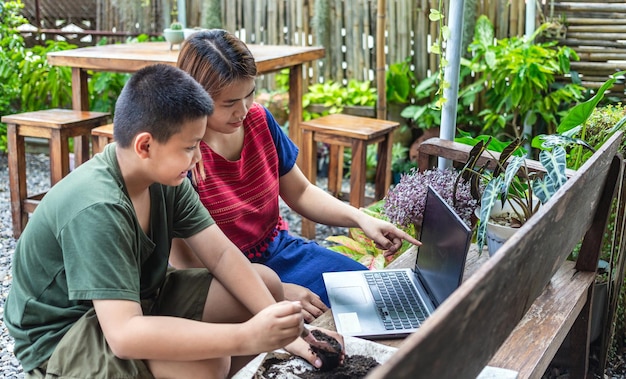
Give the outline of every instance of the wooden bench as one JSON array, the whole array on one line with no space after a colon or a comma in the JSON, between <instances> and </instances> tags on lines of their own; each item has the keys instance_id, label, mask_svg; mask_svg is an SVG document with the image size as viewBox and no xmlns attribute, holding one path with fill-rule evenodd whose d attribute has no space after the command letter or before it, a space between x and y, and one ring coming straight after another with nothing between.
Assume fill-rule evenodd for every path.
<instances>
[{"instance_id":1,"label":"wooden bench","mask_svg":"<svg viewBox=\"0 0 626 379\"><path fill-rule=\"evenodd\" d=\"M623 183L623 161L617 153L622 136L620 132L606 142L566 183L548 203L489 259L486 252L479 256L473 254L463 283L415 333L403 340L381 342L400 347L390 360L372 372L367 378L475 378L488 365L518 372L518 378L540 378L557 354L565 356L571 378L585 378L588 368L591 300L602 238L618 184ZM423 161L429 161L430 156L440 156L464 163L470 148L452 142L435 139L425 142L420 149ZM414 263L414 257L402 256L392 265L408 267ZM332 317L327 314L315 321L317 325L333 328ZM576 262L566 259L581 240L582 244ZM620 213L625 201L620 197Z\"/></svg>"}]
</instances>

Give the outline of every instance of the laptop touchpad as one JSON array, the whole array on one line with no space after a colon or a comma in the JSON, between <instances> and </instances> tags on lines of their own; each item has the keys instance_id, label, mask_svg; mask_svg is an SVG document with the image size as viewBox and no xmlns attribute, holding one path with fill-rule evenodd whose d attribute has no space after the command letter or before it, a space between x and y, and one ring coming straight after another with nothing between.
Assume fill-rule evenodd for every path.
<instances>
[{"instance_id":1,"label":"laptop touchpad","mask_svg":"<svg viewBox=\"0 0 626 379\"><path fill-rule=\"evenodd\" d=\"M333 293L335 298L337 298L341 304L348 305L355 305L367 303L365 295L362 288L357 286L350 286L348 287L338 287L334 289Z\"/></svg>"}]
</instances>

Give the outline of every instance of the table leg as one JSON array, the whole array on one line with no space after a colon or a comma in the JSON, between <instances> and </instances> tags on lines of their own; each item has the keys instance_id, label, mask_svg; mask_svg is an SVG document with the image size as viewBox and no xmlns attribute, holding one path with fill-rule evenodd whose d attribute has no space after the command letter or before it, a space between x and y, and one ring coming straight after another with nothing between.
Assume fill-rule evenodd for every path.
<instances>
[{"instance_id":1,"label":"table leg","mask_svg":"<svg viewBox=\"0 0 626 379\"><path fill-rule=\"evenodd\" d=\"M302 106L303 86L303 77L302 79L303 69L301 64L290 67L289 73L289 137L301 150L302 146L302 139L300 126L303 116ZM302 155L299 155L297 163L300 165L302 164Z\"/></svg>"},{"instance_id":2,"label":"table leg","mask_svg":"<svg viewBox=\"0 0 626 379\"><path fill-rule=\"evenodd\" d=\"M53 186L69 173L69 149L68 138L62 134L59 130L54 130L49 140L50 160L51 186Z\"/></svg>"},{"instance_id":3,"label":"table leg","mask_svg":"<svg viewBox=\"0 0 626 379\"><path fill-rule=\"evenodd\" d=\"M86 70L73 67L72 70L72 106L74 110L89 111L88 76ZM85 136L82 136L74 138L74 151L75 167L77 167L81 164L84 163L85 157L89 157L89 139Z\"/></svg>"},{"instance_id":4,"label":"table leg","mask_svg":"<svg viewBox=\"0 0 626 379\"><path fill-rule=\"evenodd\" d=\"M363 140L356 140L352 142L352 161L350 173L350 191L349 200L351 205L357 208L363 207L365 202L365 195L366 173L367 169L366 162L366 154L367 146Z\"/></svg>"},{"instance_id":5,"label":"table leg","mask_svg":"<svg viewBox=\"0 0 626 379\"><path fill-rule=\"evenodd\" d=\"M376 176L375 191L375 200L381 200L386 195L391 183L392 176L391 171L393 140L392 133L389 133L384 140L378 143L378 160Z\"/></svg>"},{"instance_id":6,"label":"table leg","mask_svg":"<svg viewBox=\"0 0 626 379\"><path fill-rule=\"evenodd\" d=\"M313 185L316 185L317 170L316 153L316 144L313 137L313 132L308 130L303 130L301 154L298 156L302 161L302 172ZM301 233L302 236L309 239L314 239L316 232L316 223L302 216Z\"/></svg>"}]
</instances>

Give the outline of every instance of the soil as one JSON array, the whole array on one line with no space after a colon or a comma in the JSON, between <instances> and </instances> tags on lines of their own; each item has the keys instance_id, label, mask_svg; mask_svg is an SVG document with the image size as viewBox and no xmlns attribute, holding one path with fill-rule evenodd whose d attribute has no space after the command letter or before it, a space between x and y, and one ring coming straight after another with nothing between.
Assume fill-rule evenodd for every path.
<instances>
[{"instance_id":1,"label":"soil","mask_svg":"<svg viewBox=\"0 0 626 379\"><path fill-rule=\"evenodd\" d=\"M297 360L302 358L291 356L284 359L277 357L273 357L265 360L260 371L263 372L263 378L278 378L287 374L291 374L303 379L316 379L320 378L329 379L356 379L365 377L367 373L380 364L374 358L362 355L356 355L346 356L341 364L342 350L341 344L334 338L317 329L312 329L311 333L318 341L327 342L333 350L331 351L311 346L311 350L322 360L322 367L317 370L307 370L303 371L290 365L284 365L285 361Z\"/></svg>"},{"instance_id":2,"label":"soil","mask_svg":"<svg viewBox=\"0 0 626 379\"><path fill-rule=\"evenodd\" d=\"M320 358L322 362L322 366L319 371L329 371L339 366L342 352L342 347L340 343L334 338L328 335L317 329L313 329L311 333L318 341L323 342L327 342L330 346L331 350L321 348L311 345L311 350Z\"/></svg>"},{"instance_id":3,"label":"soil","mask_svg":"<svg viewBox=\"0 0 626 379\"><path fill-rule=\"evenodd\" d=\"M314 370L301 372L293 369L291 366L285 370L284 363L291 360L301 360L301 358L293 356L289 356L284 359L276 358L270 358L265 360L260 371L263 372L263 378L277 378L284 377L285 374L291 374L302 379L357 379L364 378L371 370L380 364L374 358L361 355L351 355L345 357L344 364L329 371Z\"/></svg>"}]
</instances>

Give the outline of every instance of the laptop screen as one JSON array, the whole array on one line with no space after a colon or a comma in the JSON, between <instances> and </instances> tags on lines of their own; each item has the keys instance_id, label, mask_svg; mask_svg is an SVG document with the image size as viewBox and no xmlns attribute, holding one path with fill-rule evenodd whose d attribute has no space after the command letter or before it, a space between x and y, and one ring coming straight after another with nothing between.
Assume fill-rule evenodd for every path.
<instances>
[{"instance_id":1,"label":"laptop screen","mask_svg":"<svg viewBox=\"0 0 626 379\"><path fill-rule=\"evenodd\" d=\"M419 247L415 270L430 294L437 307L459 286L462 281L467 251L471 242L471 230L456 213L430 185L427 194L420 238L422 245Z\"/></svg>"}]
</instances>

